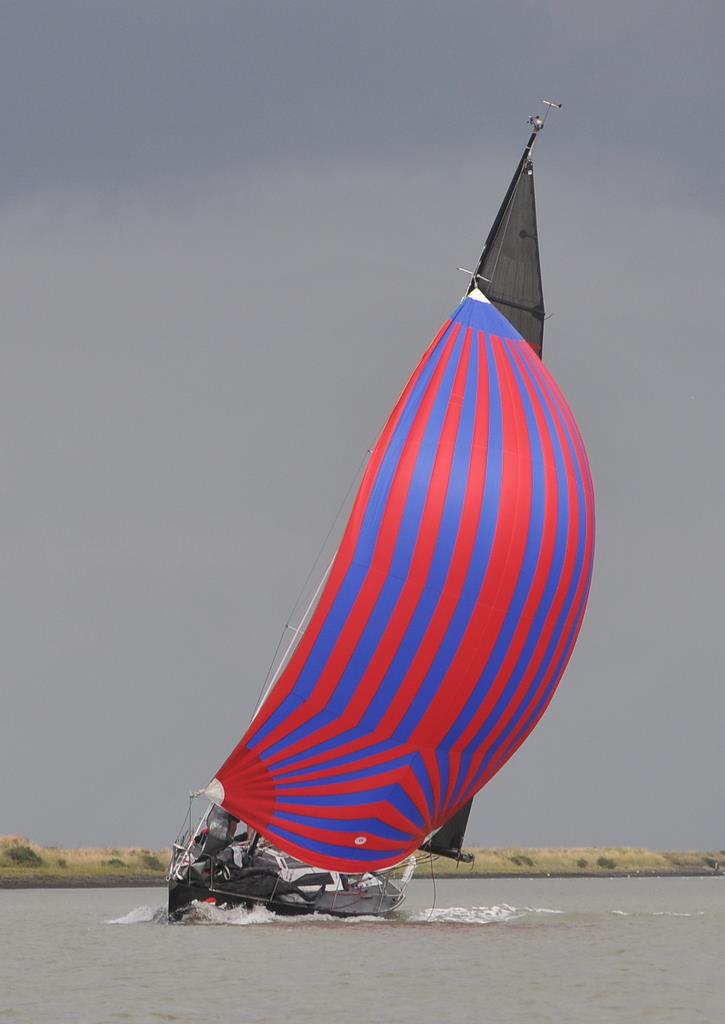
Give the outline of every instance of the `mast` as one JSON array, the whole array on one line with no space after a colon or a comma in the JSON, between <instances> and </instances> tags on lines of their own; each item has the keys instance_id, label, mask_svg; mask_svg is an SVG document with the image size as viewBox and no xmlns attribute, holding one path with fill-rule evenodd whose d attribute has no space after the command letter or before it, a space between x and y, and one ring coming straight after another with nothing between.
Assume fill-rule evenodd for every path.
<instances>
[{"instance_id":1,"label":"mast","mask_svg":"<svg viewBox=\"0 0 725 1024\"><path fill-rule=\"evenodd\" d=\"M532 152L538 134L544 127L549 111L560 104L545 100L546 110L543 117L534 114L527 120L532 130L509 186L488 235L476 269L471 278L467 294L478 288L502 312L541 358L543 343L543 326L545 315L542 285L535 200Z\"/></svg>"}]
</instances>

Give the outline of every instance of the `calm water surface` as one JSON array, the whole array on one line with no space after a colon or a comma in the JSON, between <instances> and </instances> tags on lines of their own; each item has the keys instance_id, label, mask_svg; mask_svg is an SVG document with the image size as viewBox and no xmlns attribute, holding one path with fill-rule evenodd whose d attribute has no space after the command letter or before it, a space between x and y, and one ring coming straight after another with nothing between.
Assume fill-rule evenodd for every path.
<instances>
[{"instance_id":1,"label":"calm water surface","mask_svg":"<svg viewBox=\"0 0 725 1024\"><path fill-rule=\"evenodd\" d=\"M539 1022L652 1022L656 1024L725 1021L725 878L684 879L468 880L438 881L435 910L430 880L414 881L401 917L394 921L273 918L268 912L206 910L192 925L169 925L162 922L163 889L0 891L0 1021L37 1024L71 1021L80 1024L231 1021L240 1024L328 1022L399 1024L433 1022L512 1024Z\"/></svg>"}]
</instances>

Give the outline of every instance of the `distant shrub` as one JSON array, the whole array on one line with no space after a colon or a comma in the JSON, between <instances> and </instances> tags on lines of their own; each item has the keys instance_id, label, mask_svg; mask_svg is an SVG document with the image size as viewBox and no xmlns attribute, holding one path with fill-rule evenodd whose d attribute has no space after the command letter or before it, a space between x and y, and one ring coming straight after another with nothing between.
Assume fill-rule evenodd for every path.
<instances>
[{"instance_id":1,"label":"distant shrub","mask_svg":"<svg viewBox=\"0 0 725 1024\"><path fill-rule=\"evenodd\" d=\"M67 860L64 858L58 858L57 863L58 867L62 868L66 868L67 866Z\"/></svg>"},{"instance_id":2,"label":"distant shrub","mask_svg":"<svg viewBox=\"0 0 725 1024\"><path fill-rule=\"evenodd\" d=\"M104 861L105 866L121 868L125 868L127 865L123 860L118 857L113 857L105 862Z\"/></svg>"},{"instance_id":3,"label":"distant shrub","mask_svg":"<svg viewBox=\"0 0 725 1024\"><path fill-rule=\"evenodd\" d=\"M533 867L534 863L532 859L528 856L523 854L513 855L508 859L517 866L526 866Z\"/></svg>"},{"instance_id":4,"label":"distant shrub","mask_svg":"<svg viewBox=\"0 0 725 1024\"><path fill-rule=\"evenodd\" d=\"M42 858L29 846L20 845L11 847L6 850L6 856L13 864L23 867L37 867L43 864Z\"/></svg>"},{"instance_id":5,"label":"distant shrub","mask_svg":"<svg viewBox=\"0 0 725 1024\"><path fill-rule=\"evenodd\" d=\"M584 858L579 858L576 863L577 863L577 867L581 869L585 869L588 865L588 861Z\"/></svg>"},{"instance_id":6,"label":"distant shrub","mask_svg":"<svg viewBox=\"0 0 725 1024\"><path fill-rule=\"evenodd\" d=\"M608 870L614 870L616 867L616 861L610 858L604 856L600 856L597 861L597 864L600 868Z\"/></svg>"},{"instance_id":7,"label":"distant shrub","mask_svg":"<svg viewBox=\"0 0 725 1024\"><path fill-rule=\"evenodd\" d=\"M161 871L164 867L163 865L157 856L146 851L143 851L140 858L143 866L150 870Z\"/></svg>"}]
</instances>

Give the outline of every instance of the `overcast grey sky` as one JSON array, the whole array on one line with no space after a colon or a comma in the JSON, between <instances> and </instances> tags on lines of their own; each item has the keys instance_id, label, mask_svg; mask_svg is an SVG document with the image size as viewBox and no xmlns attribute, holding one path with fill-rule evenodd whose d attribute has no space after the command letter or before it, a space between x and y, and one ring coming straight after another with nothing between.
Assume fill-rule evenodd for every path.
<instances>
[{"instance_id":1,"label":"overcast grey sky","mask_svg":"<svg viewBox=\"0 0 725 1024\"><path fill-rule=\"evenodd\" d=\"M358 464L410 371L466 283L455 267L473 263L526 137L525 119L544 96L565 102L537 145L537 188L548 321L544 355L575 409L589 448L598 494L598 547L591 603L577 650L552 707L523 748L477 800L469 839L492 844L627 844L657 847L722 847L723 600L724 546L722 247L724 221L721 51L725 9L720 1L692 3L454 2L113 2L24 2L0 4L0 307L2 311L0 422L2 687L0 833L21 832L48 843L169 843L184 815L186 791L206 783L243 732L292 602Z\"/></svg>"}]
</instances>

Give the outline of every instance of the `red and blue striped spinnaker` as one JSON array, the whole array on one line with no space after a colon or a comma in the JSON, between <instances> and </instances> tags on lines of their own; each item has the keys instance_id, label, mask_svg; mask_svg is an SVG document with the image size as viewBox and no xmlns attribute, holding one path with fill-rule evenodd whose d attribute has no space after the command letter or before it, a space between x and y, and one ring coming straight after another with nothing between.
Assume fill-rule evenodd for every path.
<instances>
[{"instance_id":1,"label":"red and blue striped spinnaker","mask_svg":"<svg viewBox=\"0 0 725 1024\"><path fill-rule=\"evenodd\" d=\"M394 409L374 449L328 579L304 636L251 726L209 788L221 805L287 852L321 868L351 872L384 868L404 859L491 779L527 737L548 705L570 657L584 614L592 571L594 536L594 494L585 447L570 409L550 373L508 321L477 292L466 297L427 350Z\"/></svg>"}]
</instances>

